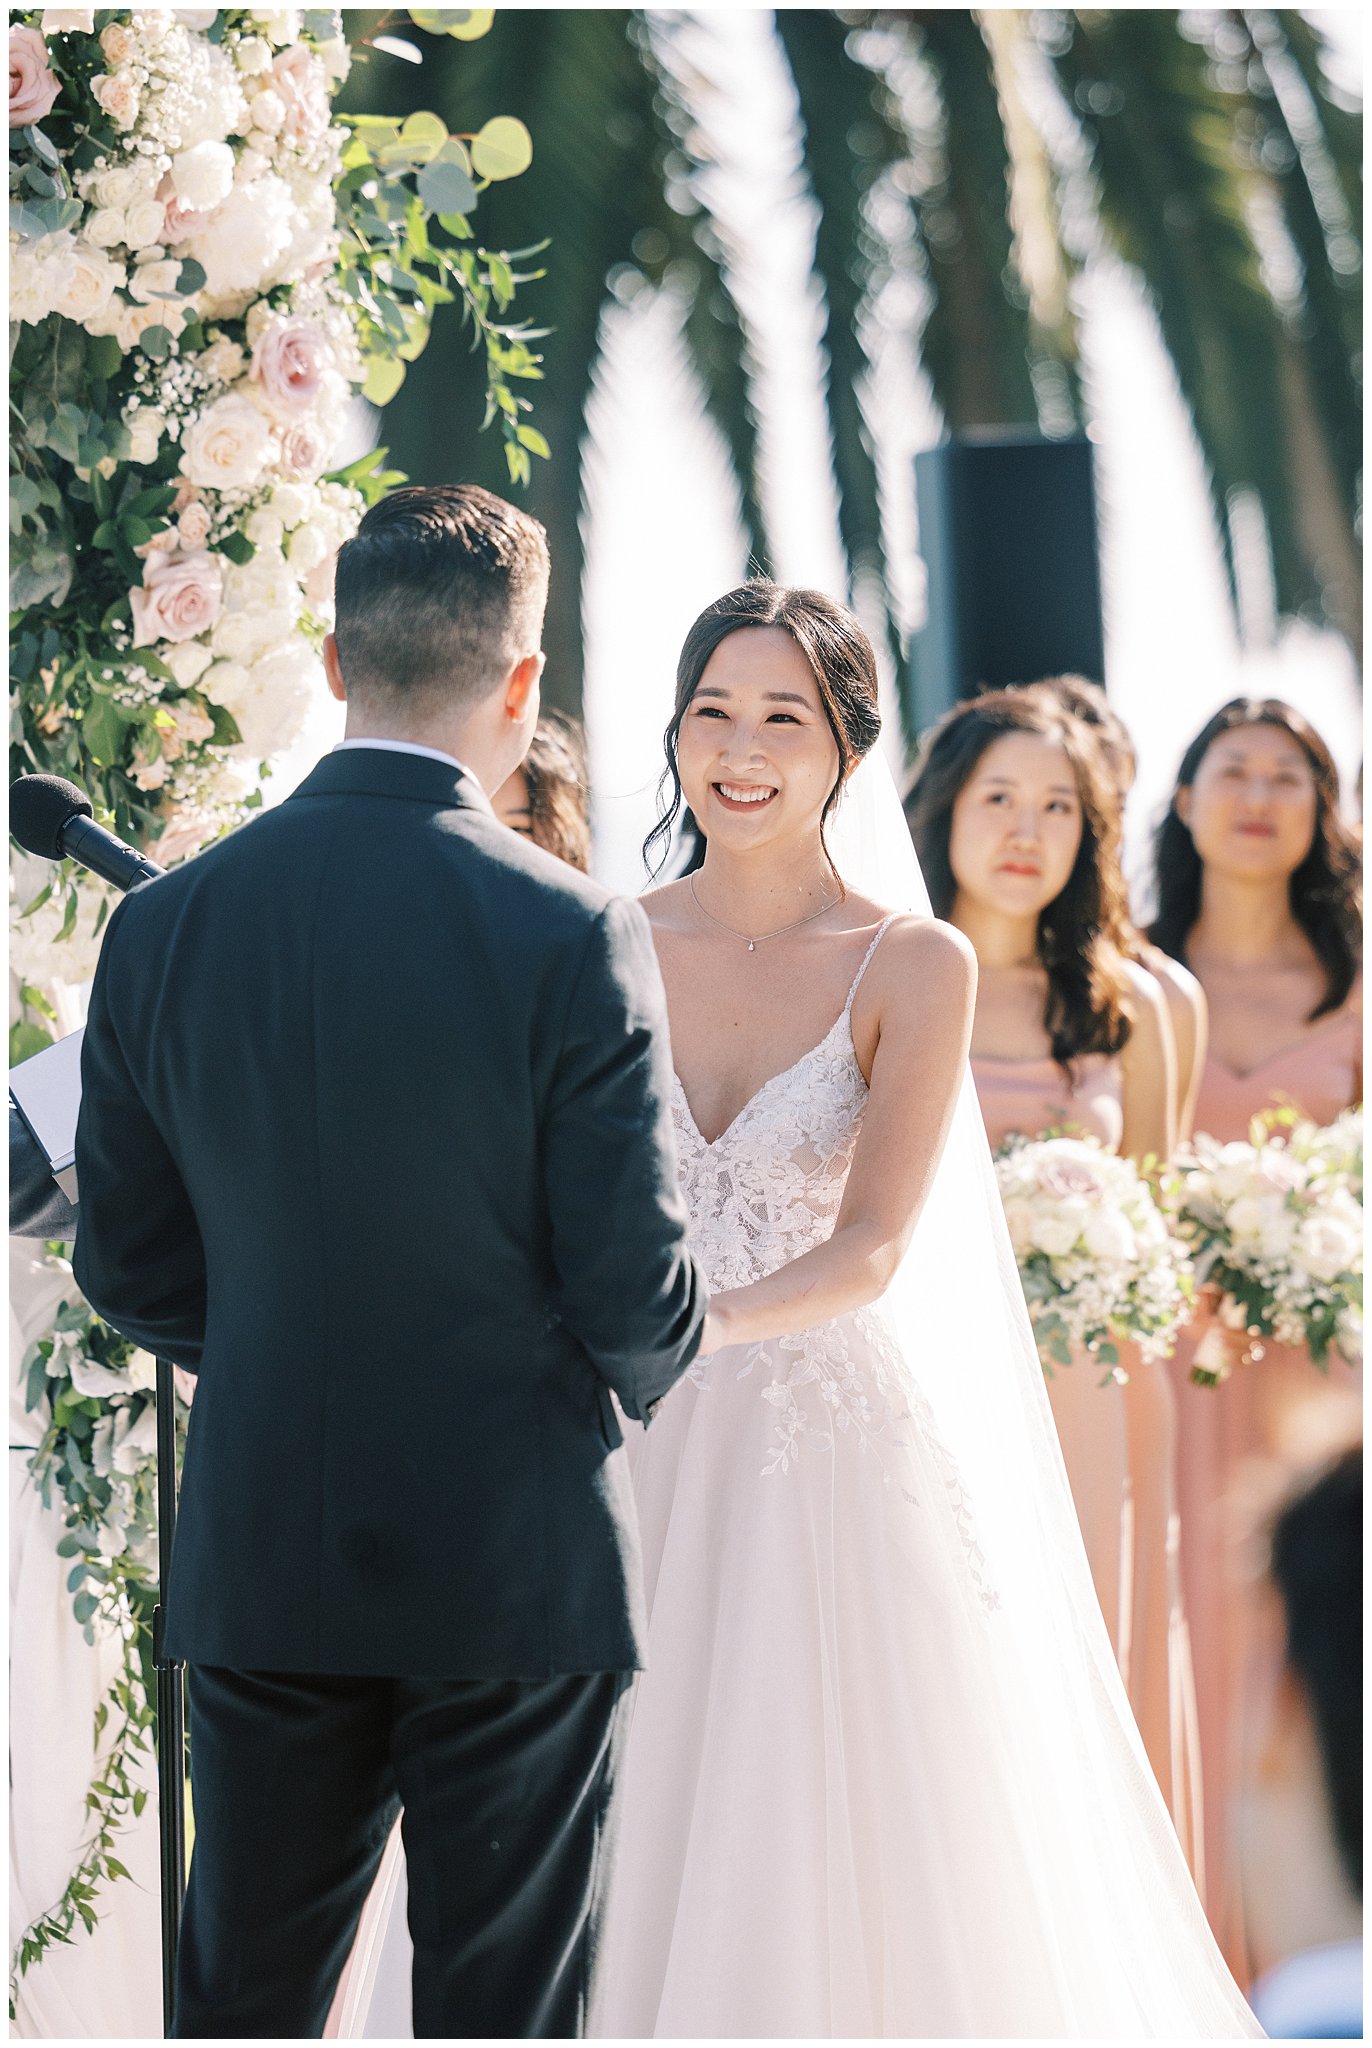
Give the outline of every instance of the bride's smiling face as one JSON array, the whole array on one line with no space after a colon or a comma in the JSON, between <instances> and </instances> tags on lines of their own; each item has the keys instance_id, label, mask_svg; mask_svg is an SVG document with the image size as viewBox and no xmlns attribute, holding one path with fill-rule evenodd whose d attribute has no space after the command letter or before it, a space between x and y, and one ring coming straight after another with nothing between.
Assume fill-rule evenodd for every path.
<instances>
[{"instance_id":1,"label":"bride's smiling face","mask_svg":"<svg viewBox=\"0 0 1372 2048\"><path fill-rule=\"evenodd\" d=\"M749 627L729 634L712 652L680 725L677 747L678 772L685 798L711 844L739 851L772 844L803 831L817 831L826 802L839 773L840 755L809 663L789 633L778 627Z\"/></svg>"}]
</instances>

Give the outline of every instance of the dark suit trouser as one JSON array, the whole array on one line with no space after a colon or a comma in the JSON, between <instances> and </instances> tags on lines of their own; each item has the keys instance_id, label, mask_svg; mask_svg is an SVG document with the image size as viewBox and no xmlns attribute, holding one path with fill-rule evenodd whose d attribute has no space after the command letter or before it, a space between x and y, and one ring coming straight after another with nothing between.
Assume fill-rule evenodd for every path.
<instances>
[{"instance_id":1,"label":"dark suit trouser","mask_svg":"<svg viewBox=\"0 0 1372 2048\"><path fill-rule=\"evenodd\" d=\"M174 2033L179 2037L319 2038L391 1827L402 1805L414 1955L415 2037L572 2038L582 2031L609 1854L609 1804L632 1673L573 1675L536 1682L372 1679L242 1672L192 1665L188 1673L195 1838L178 1963Z\"/></svg>"}]
</instances>

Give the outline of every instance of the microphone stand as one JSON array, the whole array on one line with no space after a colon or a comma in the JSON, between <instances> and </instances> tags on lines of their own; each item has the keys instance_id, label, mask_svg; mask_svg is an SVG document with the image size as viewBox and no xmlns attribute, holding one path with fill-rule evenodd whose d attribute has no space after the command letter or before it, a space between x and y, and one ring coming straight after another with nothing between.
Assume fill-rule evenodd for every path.
<instances>
[{"instance_id":1,"label":"microphone stand","mask_svg":"<svg viewBox=\"0 0 1372 2048\"><path fill-rule=\"evenodd\" d=\"M176 1514L176 1390L172 1364L159 1357L156 1362L157 1478L159 1573L159 1602L153 1614L153 1648L157 1698L157 1757L159 1801L164 2036L172 2036L176 1965L186 1881L185 1826L185 1739L182 1664L164 1653L162 1603L168 1587Z\"/></svg>"}]
</instances>

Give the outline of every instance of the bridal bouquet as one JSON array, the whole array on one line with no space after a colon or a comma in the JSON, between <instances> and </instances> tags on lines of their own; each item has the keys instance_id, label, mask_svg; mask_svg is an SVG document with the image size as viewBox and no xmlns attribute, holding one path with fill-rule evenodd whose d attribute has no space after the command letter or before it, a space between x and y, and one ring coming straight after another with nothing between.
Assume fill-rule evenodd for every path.
<instances>
[{"instance_id":1,"label":"bridal bouquet","mask_svg":"<svg viewBox=\"0 0 1372 2048\"><path fill-rule=\"evenodd\" d=\"M1185 1160L1173 1198L1174 1226L1194 1257L1198 1278L1220 1290L1220 1322L1254 1338L1307 1347L1315 1364L1325 1367L1331 1347L1356 1364L1362 1353L1362 1113L1354 1109L1325 1129L1282 1112L1255 1121L1248 1142L1219 1143L1199 1135ZM1217 1385L1228 1366L1200 1359L1191 1375L1200 1384Z\"/></svg>"},{"instance_id":2,"label":"bridal bouquet","mask_svg":"<svg viewBox=\"0 0 1372 2048\"><path fill-rule=\"evenodd\" d=\"M1074 1344L1108 1367L1101 1384L1125 1377L1119 1366L1119 1341L1135 1341L1145 1359L1169 1355L1190 1312L1191 1276L1187 1254L1171 1233L1150 1187L1133 1163L1108 1151L1093 1139L1053 1136L1033 1141L1013 1139L997 1154L996 1171L1029 1312L1045 1370L1071 1363Z\"/></svg>"}]
</instances>

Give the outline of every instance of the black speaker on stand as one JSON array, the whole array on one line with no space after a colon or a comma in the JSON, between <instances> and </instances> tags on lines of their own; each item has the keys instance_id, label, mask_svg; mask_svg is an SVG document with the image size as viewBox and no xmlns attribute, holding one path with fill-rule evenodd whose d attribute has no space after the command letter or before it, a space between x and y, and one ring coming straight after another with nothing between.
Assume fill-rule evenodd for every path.
<instances>
[{"instance_id":1,"label":"black speaker on stand","mask_svg":"<svg viewBox=\"0 0 1372 2048\"><path fill-rule=\"evenodd\" d=\"M921 732L958 700L984 690L1069 671L1103 682L1104 646L1092 443L1084 436L1054 441L999 428L992 433L962 435L915 457L920 552L928 575L928 622L911 647L912 699Z\"/></svg>"}]
</instances>

